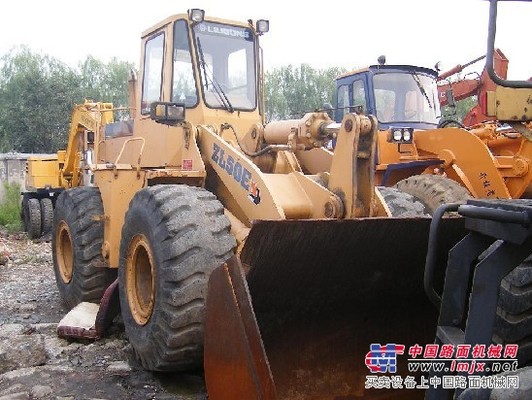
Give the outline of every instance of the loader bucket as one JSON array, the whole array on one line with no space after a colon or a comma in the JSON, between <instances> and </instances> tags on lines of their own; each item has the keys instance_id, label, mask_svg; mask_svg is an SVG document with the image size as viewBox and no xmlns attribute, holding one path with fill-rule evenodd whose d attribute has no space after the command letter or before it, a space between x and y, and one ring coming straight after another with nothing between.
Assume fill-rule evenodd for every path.
<instances>
[{"instance_id":1,"label":"loader bucket","mask_svg":"<svg viewBox=\"0 0 532 400\"><path fill-rule=\"evenodd\" d=\"M308 220L258 221L253 225L239 259L235 256L212 273L209 283L205 332L205 375L209 398L215 400L232 399L343 400L363 398L423 398L422 390L365 389L366 376L372 374L364 362L372 343L406 345L404 356L397 356L397 372L391 375L415 376L407 370L408 346L434 342L438 313L423 291L423 275L430 219L367 218L351 220ZM443 271L447 250L464 235L463 220L456 218L444 220L439 268Z\"/></svg>"}]
</instances>

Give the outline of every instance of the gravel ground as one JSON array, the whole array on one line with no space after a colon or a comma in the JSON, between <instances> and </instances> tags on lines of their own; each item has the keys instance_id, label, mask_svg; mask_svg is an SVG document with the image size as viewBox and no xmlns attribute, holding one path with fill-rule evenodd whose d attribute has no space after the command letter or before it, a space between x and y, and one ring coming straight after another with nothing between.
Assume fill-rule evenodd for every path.
<instances>
[{"instance_id":1,"label":"gravel ground","mask_svg":"<svg viewBox=\"0 0 532 400\"><path fill-rule=\"evenodd\" d=\"M0 400L19 400L40 399L63 400L116 400L120 399L143 400L151 399L172 400L206 400L204 380L201 374L167 374L147 372L135 365L132 359L131 350L119 317L115 319L105 338L99 341L69 341L59 338L56 333L57 324L67 311L62 305L57 290L52 266L51 247L49 240L30 241L25 234L9 234L0 230ZM532 366L520 371L520 393L511 393L506 390L494 390L491 394L491 400L530 399L532 394Z\"/></svg>"},{"instance_id":2,"label":"gravel ground","mask_svg":"<svg viewBox=\"0 0 532 400\"><path fill-rule=\"evenodd\" d=\"M86 399L162 399L197 400L206 398L202 375L163 374L146 372L131 363L131 352L121 321L117 318L104 339L94 342L77 342L60 339L56 334L56 325L68 311L62 306L56 286L52 267L51 246L48 240L30 241L25 234L9 234L0 231L0 400L37 399L71 400Z\"/></svg>"}]
</instances>

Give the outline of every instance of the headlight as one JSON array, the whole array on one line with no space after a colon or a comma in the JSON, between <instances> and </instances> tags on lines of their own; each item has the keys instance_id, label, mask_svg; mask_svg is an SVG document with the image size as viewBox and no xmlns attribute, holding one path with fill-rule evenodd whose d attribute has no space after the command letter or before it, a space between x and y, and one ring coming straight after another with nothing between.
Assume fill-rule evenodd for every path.
<instances>
[{"instance_id":1,"label":"headlight","mask_svg":"<svg viewBox=\"0 0 532 400\"><path fill-rule=\"evenodd\" d=\"M402 133L401 129L396 129L394 130L393 131L393 140L396 141L401 141L403 137L403 133Z\"/></svg>"},{"instance_id":2,"label":"headlight","mask_svg":"<svg viewBox=\"0 0 532 400\"><path fill-rule=\"evenodd\" d=\"M187 13L189 13L189 17L190 19L194 24L203 22L205 13L205 11L201 9L192 9Z\"/></svg>"},{"instance_id":3,"label":"headlight","mask_svg":"<svg viewBox=\"0 0 532 400\"><path fill-rule=\"evenodd\" d=\"M407 144L412 143L413 137L413 128L408 128L400 127L402 128L397 128L392 127L389 131L387 137L387 141L393 143L403 144Z\"/></svg>"},{"instance_id":4,"label":"headlight","mask_svg":"<svg viewBox=\"0 0 532 400\"><path fill-rule=\"evenodd\" d=\"M404 130L403 135L403 140L406 142L411 142L412 140L412 132L411 128L408 128Z\"/></svg>"}]
</instances>

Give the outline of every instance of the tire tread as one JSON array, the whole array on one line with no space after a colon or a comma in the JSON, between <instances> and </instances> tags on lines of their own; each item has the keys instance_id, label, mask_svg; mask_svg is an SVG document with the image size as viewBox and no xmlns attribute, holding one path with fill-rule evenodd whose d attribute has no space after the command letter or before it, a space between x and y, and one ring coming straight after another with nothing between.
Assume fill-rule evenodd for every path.
<instances>
[{"instance_id":1,"label":"tire tread","mask_svg":"<svg viewBox=\"0 0 532 400\"><path fill-rule=\"evenodd\" d=\"M210 272L230 257L235 246L235 239L229 232L230 224L223 212L223 207L214 195L204 189L182 185L156 185L142 190L135 195L127 212L122 233L121 254L121 264L119 269L122 312L125 325L136 359L145 369L158 371L173 370L188 370L201 368L203 360L203 324L205 312L205 300ZM130 238L141 228L134 228L139 215L150 215L148 231L152 229L150 245L159 264L156 268L158 279L154 312L145 326L138 326L131 316L125 290L125 262Z\"/></svg>"}]
</instances>

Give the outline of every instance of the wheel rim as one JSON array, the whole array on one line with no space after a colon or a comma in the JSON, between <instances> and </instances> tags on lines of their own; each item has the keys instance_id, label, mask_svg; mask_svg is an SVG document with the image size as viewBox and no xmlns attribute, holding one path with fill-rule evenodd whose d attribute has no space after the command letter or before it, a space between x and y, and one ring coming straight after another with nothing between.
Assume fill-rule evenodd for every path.
<instances>
[{"instance_id":1,"label":"wheel rim","mask_svg":"<svg viewBox=\"0 0 532 400\"><path fill-rule=\"evenodd\" d=\"M57 246L56 250L58 266L61 278L64 283L68 284L72 280L73 270L73 249L70 231L67 224L63 221L61 221L58 227L57 232Z\"/></svg>"},{"instance_id":2,"label":"wheel rim","mask_svg":"<svg viewBox=\"0 0 532 400\"><path fill-rule=\"evenodd\" d=\"M152 314L155 300L154 269L153 259L151 249L148 241L144 235L137 235L131 240L127 257L126 270L126 289L129 306L133 317L138 325L144 325L148 322Z\"/></svg>"}]
</instances>

